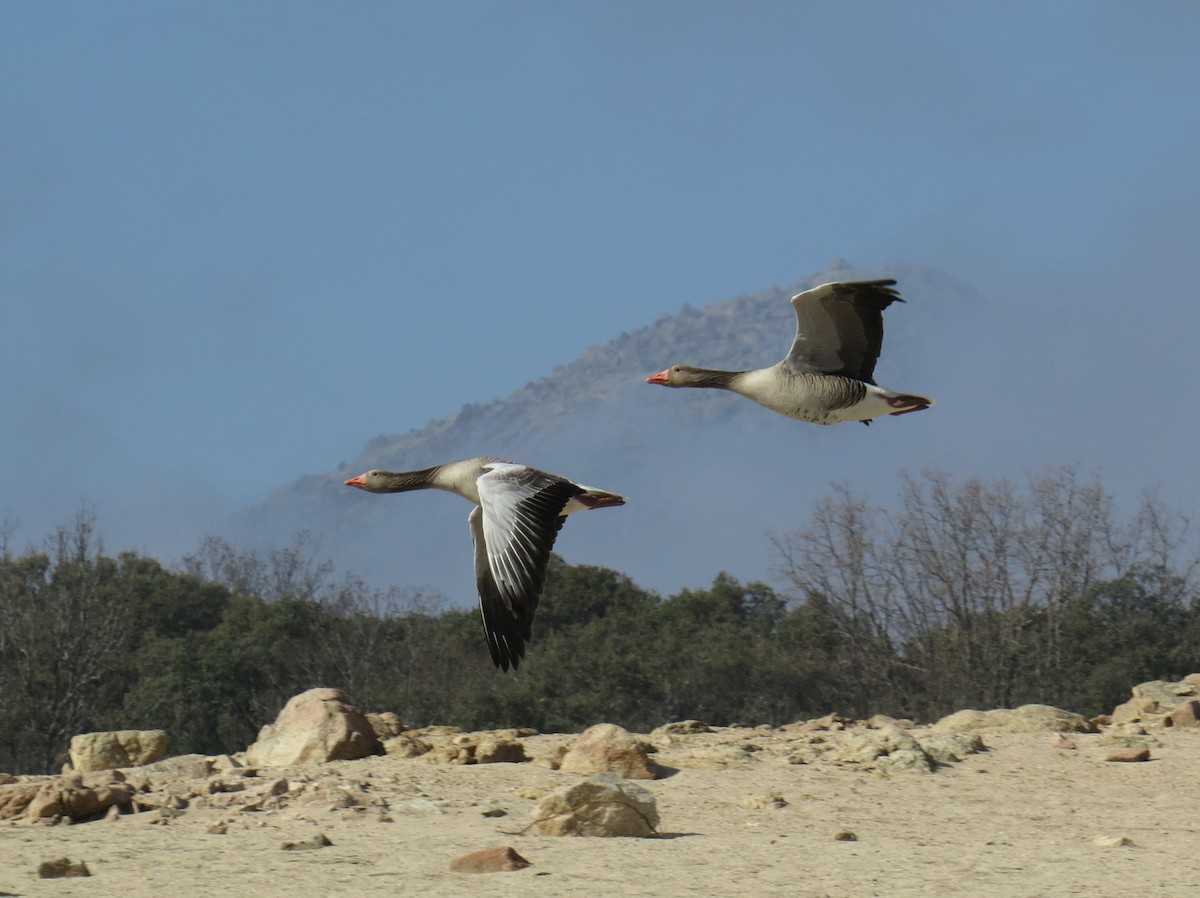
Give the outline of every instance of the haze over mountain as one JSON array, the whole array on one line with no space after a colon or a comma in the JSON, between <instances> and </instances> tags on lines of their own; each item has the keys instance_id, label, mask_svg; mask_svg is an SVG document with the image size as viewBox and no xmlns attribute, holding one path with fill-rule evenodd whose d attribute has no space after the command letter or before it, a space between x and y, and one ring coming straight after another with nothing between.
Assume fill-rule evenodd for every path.
<instances>
[{"instance_id":1,"label":"haze over mountain","mask_svg":"<svg viewBox=\"0 0 1200 898\"><path fill-rule=\"evenodd\" d=\"M986 392L988 361L972 358L972 331L989 321L976 290L943 272L905 263L860 270L840 260L797 283L696 308L688 307L597 344L574 361L500 399L474 404L403 435L382 434L327 474L299 477L240 518L231 535L240 544L286 544L297 531L308 531L339 568L377 583L436 589L456 604L474 601L467 503L439 491L373 496L343 487L344 478L371 468L407 470L474 455L496 455L520 460L629 497L626 507L573 517L562 530L556 549L571 562L601 564L627 572L642 585L665 592L707 584L721 570L745 579L769 579L775 559L767 533L803 526L814 499L828 492L831 481L844 481L885 501L893 494L897 469L952 465L963 458L985 418L971 391ZM786 419L723 391L665 389L645 384L646 376L676 362L734 370L771 364L786 354L796 327L789 296L828 280L895 276L906 301L885 312L885 343L875 377L883 385L933 396L939 404L925 413L825 428ZM421 383L375 384L381 425ZM449 361L478 369L481 394L487 392L487 357ZM520 352L521 346L495 346L495 353ZM1016 405L1002 394L995 403Z\"/></svg>"}]
</instances>

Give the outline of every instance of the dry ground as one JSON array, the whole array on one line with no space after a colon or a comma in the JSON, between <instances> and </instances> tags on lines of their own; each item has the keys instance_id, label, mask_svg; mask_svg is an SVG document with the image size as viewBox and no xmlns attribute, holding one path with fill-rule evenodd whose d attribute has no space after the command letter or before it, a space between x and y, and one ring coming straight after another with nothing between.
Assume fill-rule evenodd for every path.
<instances>
[{"instance_id":1,"label":"dry ground","mask_svg":"<svg viewBox=\"0 0 1200 898\"><path fill-rule=\"evenodd\" d=\"M834 766L788 764L781 756L763 750L742 769L695 769L672 747L657 757L678 772L644 785L656 795L661 818L660 839L553 838L524 833L535 797L576 779L533 763L448 766L387 757L284 770L288 778L364 790L388 807L366 811L296 803L276 810L240 812L194 807L161 826L156 811L77 825L0 824L0 896L119 896L125 898L248 896L550 896L582 894L646 896L968 896L982 897L1200 896L1200 732L1167 731L1146 763L1107 763L1098 736L1072 735L1076 750L1054 748L1048 735L983 735L990 750L929 774L896 772L889 775ZM522 871L474 875L448 872L451 859L480 849L512 845L533 864ZM91 878L38 879L38 863L63 856L88 863ZM572 736L537 736L527 740L530 755L546 754ZM320 850L284 851L281 845L311 838L319 832L334 843ZM778 809L760 799L773 794L788 802ZM838 830L854 832L858 841L835 841ZM229 821L224 835L207 832L218 821ZM1097 844L1123 836L1130 845ZM506 816L483 816L488 809L504 809ZM755 741L769 743L773 733L762 732Z\"/></svg>"}]
</instances>

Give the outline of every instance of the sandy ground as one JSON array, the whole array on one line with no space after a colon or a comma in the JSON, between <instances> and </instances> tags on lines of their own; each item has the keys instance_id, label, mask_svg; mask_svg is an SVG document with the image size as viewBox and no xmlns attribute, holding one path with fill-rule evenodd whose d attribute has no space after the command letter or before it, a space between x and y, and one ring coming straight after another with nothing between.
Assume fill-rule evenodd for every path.
<instances>
[{"instance_id":1,"label":"sandy ground","mask_svg":"<svg viewBox=\"0 0 1200 898\"><path fill-rule=\"evenodd\" d=\"M983 735L989 750L929 774L898 771L890 774L814 764L796 765L766 751L739 770L681 767L671 776L642 784L657 797L661 836L649 839L554 837L523 833L536 797L578 778L531 763L449 766L389 757L288 769L289 780L364 790L382 804L368 811L297 804L263 812L194 807L163 825L155 811L77 825L0 824L0 896L358 896L420 894L424 896L550 896L582 894L645 896L1005 896L1197 896L1200 887L1200 732L1166 731L1145 763L1108 763L1099 736L1072 734L1076 749L1054 748L1048 735ZM450 860L473 851L509 844L533 864L521 871L484 874L450 873ZM90 878L38 879L38 863L63 856L88 863ZM530 755L549 754L566 736L539 736L528 739ZM286 851L282 844L310 839L319 832L334 844L318 850ZM782 807L762 806L763 795L778 795L788 803ZM852 831L858 841L835 841L838 830ZM228 821L224 835L207 831L218 821ZM656 757L671 766L673 748ZM1123 836L1129 845L1098 844ZM497 808L506 816L483 816Z\"/></svg>"}]
</instances>

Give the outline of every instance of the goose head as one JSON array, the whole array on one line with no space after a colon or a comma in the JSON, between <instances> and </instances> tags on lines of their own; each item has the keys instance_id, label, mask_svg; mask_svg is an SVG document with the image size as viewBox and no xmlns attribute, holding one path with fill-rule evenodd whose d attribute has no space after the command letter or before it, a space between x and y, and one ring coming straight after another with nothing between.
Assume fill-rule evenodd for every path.
<instances>
[{"instance_id":1,"label":"goose head","mask_svg":"<svg viewBox=\"0 0 1200 898\"><path fill-rule=\"evenodd\" d=\"M350 486L373 492L387 492L384 474L386 473L376 469L373 469L344 481L344 485Z\"/></svg>"},{"instance_id":2,"label":"goose head","mask_svg":"<svg viewBox=\"0 0 1200 898\"><path fill-rule=\"evenodd\" d=\"M689 386L697 380L696 375L701 374L701 369L680 365L675 365L647 378L647 383L673 387Z\"/></svg>"}]
</instances>

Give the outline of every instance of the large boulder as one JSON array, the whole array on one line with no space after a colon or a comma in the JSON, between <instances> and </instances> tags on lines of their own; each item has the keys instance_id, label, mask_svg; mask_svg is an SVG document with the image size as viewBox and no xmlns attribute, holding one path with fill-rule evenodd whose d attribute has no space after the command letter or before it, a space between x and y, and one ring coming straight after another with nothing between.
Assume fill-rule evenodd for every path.
<instances>
[{"instance_id":1,"label":"large boulder","mask_svg":"<svg viewBox=\"0 0 1200 898\"><path fill-rule=\"evenodd\" d=\"M162 730L123 730L121 731L98 732L76 735L70 739L69 753L71 768L78 773L146 765L165 757L169 742L166 732Z\"/></svg>"},{"instance_id":2,"label":"large boulder","mask_svg":"<svg viewBox=\"0 0 1200 898\"><path fill-rule=\"evenodd\" d=\"M1132 688L1132 698L1115 708L1111 716L1113 725L1135 724L1161 726L1187 725L1186 718L1190 703L1200 699L1200 674L1190 674L1180 681L1172 682L1157 680L1140 684ZM1173 715L1176 710L1180 711L1180 715Z\"/></svg>"},{"instance_id":3,"label":"large boulder","mask_svg":"<svg viewBox=\"0 0 1200 898\"><path fill-rule=\"evenodd\" d=\"M654 835L659 822L655 799L652 793L637 784L626 781L612 773L598 775L559 789L541 799L531 813L540 835L615 836L645 837Z\"/></svg>"},{"instance_id":4,"label":"large boulder","mask_svg":"<svg viewBox=\"0 0 1200 898\"><path fill-rule=\"evenodd\" d=\"M585 730L562 758L559 769L565 772L581 774L612 773L628 779L655 779L658 775L658 765L648 756L647 745L622 728L612 724L598 724Z\"/></svg>"},{"instance_id":5,"label":"large boulder","mask_svg":"<svg viewBox=\"0 0 1200 898\"><path fill-rule=\"evenodd\" d=\"M998 709L986 711L966 710L956 712L938 721L931 727L931 731L943 733L998 732L1021 733L1062 732L1089 732L1092 728L1088 721L1080 715L1050 706L1030 703L1014 709Z\"/></svg>"},{"instance_id":6,"label":"large boulder","mask_svg":"<svg viewBox=\"0 0 1200 898\"><path fill-rule=\"evenodd\" d=\"M246 764L250 767L274 767L357 759L385 752L368 718L340 690L329 688L315 688L293 697L283 708L274 723L263 727L257 741L246 750Z\"/></svg>"}]
</instances>

